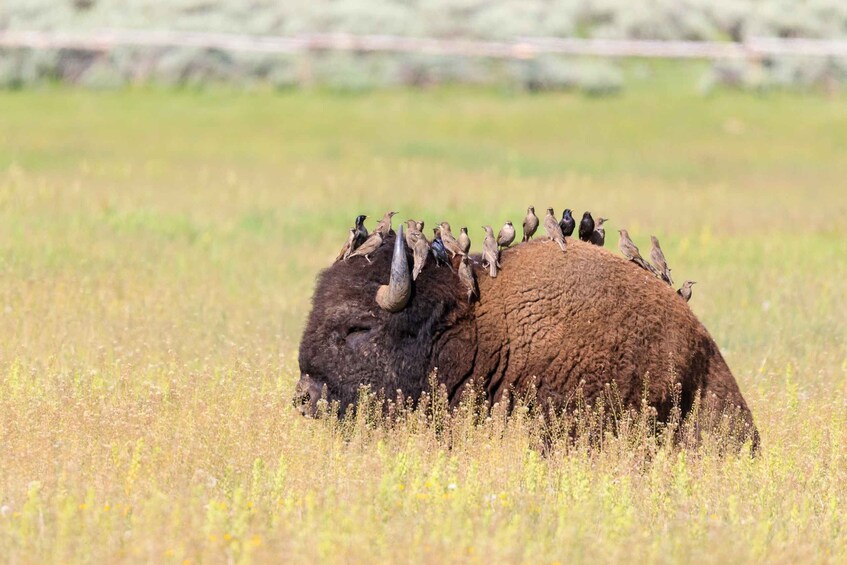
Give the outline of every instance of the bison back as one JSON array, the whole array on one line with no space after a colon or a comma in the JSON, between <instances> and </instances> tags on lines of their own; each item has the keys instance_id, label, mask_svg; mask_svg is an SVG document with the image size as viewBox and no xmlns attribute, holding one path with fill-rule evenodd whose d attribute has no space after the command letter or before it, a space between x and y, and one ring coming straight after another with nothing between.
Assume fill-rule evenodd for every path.
<instances>
[{"instance_id":1,"label":"bison back","mask_svg":"<svg viewBox=\"0 0 847 565\"><path fill-rule=\"evenodd\" d=\"M673 407L675 389L679 391L679 405L684 415L690 410L697 393L723 407L734 407L752 427L752 417L734 378L713 339L675 290L638 266L602 248L570 238L564 253L550 240L531 241L506 250L501 255L502 271L495 280L478 271L481 297L474 310L480 345L473 377L484 384L490 398L495 402L508 390L522 391L534 386L539 397L566 408L578 395L590 403L602 394L607 385L614 385L616 400L629 407L638 407L644 399L657 410L659 420L665 420Z\"/></svg>"}]
</instances>

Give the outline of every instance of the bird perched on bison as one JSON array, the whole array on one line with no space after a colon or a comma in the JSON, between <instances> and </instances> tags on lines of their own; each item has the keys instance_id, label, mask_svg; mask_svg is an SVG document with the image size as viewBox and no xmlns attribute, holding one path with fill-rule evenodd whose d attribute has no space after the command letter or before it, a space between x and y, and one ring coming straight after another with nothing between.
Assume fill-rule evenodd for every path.
<instances>
[{"instance_id":1,"label":"bird perched on bison","mask_svg":"<svg viewBox=\"0 0 847 565\"><path fill-rule=\"evenodd\" d=\"M487 266L489 269L489 273L492 278L496 278L498 270L501 266L499 260L499 248L494 236L493 229L487 225L482 227L486 234L483 244L482 261L483 267Z\"/></svg>"},{"instance_id":2,"label":"bird perched on bison","mask_svg":"<svg viewBox=\"0 0 847 565\"><path fill-rule=\"evenodd\" d=\"M354 251L348 254L345 261L358 256L363 256L370 264L371 260L370 255L374 253L383 243L384 239L380 231L375 230L368 238L365 242Z\"/></svg>"},{"instance_id":3,"label":"bird perched on bison","mask_svg":"<svg viewBox=\"0 0 847 565\"><path fill-rule=\"evenodd\" d=\"M529 241L535 233L539 225L539 220L535 213L535 210L534 206L529 206L523 222L523 234L522 241L525 242Z\"/></svg>"},{"instance_id":4,"label":"bird perched on bison","mask_svg":"<svg viewBox=\"0 0 847 565\"><path fill-rule=\"evenodd\" d=\"M444 264L450 266L449 256L441 238L441 233L440 228L433 228L434 238L431 244L431 250L437 266Z\"/></svg>"},{"instance_id":5,"label":"bird perched on bison","mask_svg":"<svg viewBox=\"0 0 847 565\"><path fill-rule=\"evenodd\" d=\"M350 254L354 251L366 241L369 235L367 230L364 225L364 221L367 219L367 215L358 215L355 220L355 227L351 229L347 241L336 258L336 261L348 258Z\"/></svg>"},{"instance_id":6,"label":"bird perched on bison","mask_svg":"<svg viewBox=\"0 0 847 565\"><path fill-rule=\"evenodd\" d=\"M411 249L413 246L414 242L417 238L417 235L420 234L420 230L417 229L417 220L410 219L405 222L406 226L405 233L405 237L407 246Z\"/></svg>"},{"instance_id":7,"label":"bird perched on bison","mask_svg":"<svg viewBox=\"0 0 847 565\"><path fill-rule=\"evenodd\" d=\"M336 262L347 258L353 250L352 248L356 237L356 228L350 228L348 232L348 237L344 245L337 256L335 260Z\"/></svg>"},{"instance_id":8,"label":"bird perched on bison","mask_svg":"<svg viewBox=\"0 0 847 565\"><path fill-rule=\"evenodd\" d=\"M414 261L410 252L393 244L397 235L388 238L372 257L373 265L358 261L337 262L319 275L299 352L301 409L310 414L322 391L344 411L354 406L360 385L392 397L398 392L415 400L428 390L429 377L437 367L436 377L454 406L473 382L491 403L507 399L513 394L529 394L559 410L573 410L577 396L593 406L613 386L620 407L638 409L646 402L660 422L667 421L678 407L683 417L691 413L698 397L720 410L735 411L745 432L757 441L752 415L716 343L683 300L678 300L673 290L654 277L646 277L623 258L592 245L574 245L565 253L543 241L524 243L501 251L500 262L504 266L496 279L475 275L483 268L463 255L460 270L478 285L478 292L461 283L454 271L425 267L413 284L408 274Z\"/></svg>"},{"instance_id":9,"label":"bird perched on bison","mask_svg":"<svg viewBox=\"0 0 847 565\"><path fill-rule=\"evenodd\" d=\"M604 225L608 218L599 217L595 223L595 228L593 233L589 240L593 244L598 246L603 247L605 243L605 229Z\"/></svg>"},{"instance_id":10,"label":"bird perched on bison","mask_svg":"<svg viewBox=\"0 0 847 565\"><path fill-rule=\"evenodd\" d=\"M467 299L469 304L472 301L473 297L478 296L478 288L475 275L469 258L467 255L462 255L457 271L459 279L467 293Z\"/></svg>"},{"instance_id":11,"label":"bird perched on bison","mask_svg":"<svg viewBox=\"0 0 847 565\"><path fill-rule=\"evenodd\" d=\"M575 220L572 216L572 211L569 209L565 209L563 212L562 218L559 223L561 231L565 237L569 237L573 234L576 224Z\"/></svg>"},{"instance_id":12,"label":"bird perched on bison","mask_svg":"<svg viewBox=\"0 0 847 565\"><path fill-rule=\"evenodd\" d=\"M592 216L590 212L586 211L583 216L579 228L579 239L582 241L588 242L594 232L595 228L595 223Z\"/></svg>"},{"instance_id":13,"label":"bird perched on bison","mask_svg":"<svg viewBox=\"0 0 847 565\"><path fill-rule=\"evenodd\" d=\"M356 236L355 241L353 246L353 250L362 245L369 235L368 231L364 225L364 222L367 218L367 216L362 214L356 217L355 224Z\"/></svg>"},{"instance_id":14,"label":"bird perched on bison","mask_svg":"<svg viewBox=\"0 0 847 565\"><path fill-rule=\"evenodd\" d=\"M497 241L498 246L502 248L506 248L510 246L513 242L516 236L516 232L514 227L511 221L506 221L500 230L498 234Z\"/></svg>"},{"instance_id":15,"label":"bird perched on bison","mask_svg":"<svg viewBox=\"0 0 847 565\"><path fill-rule=\"evenodd\" d=\"M460 230L460 234L457 240L460 248L463 254L468 254L470 250L471 245L471 241L468 232L467 227L462 227Z\"/></svg>"},{"instance_id":16,"label":"bird perched on bison","mask_svg":"<svg viewBox=\"0 0 847 565\"><path fill-rule=\"evenodd\" d=\"M659 241L656 236L651 235L651 247L650 258L653 265L660 278L672 287L673 283L671 276L671 270L668 265L660 245Z\"/></svg>"},{"instance_id":17,"label":"bird perched on bison","mask_svg":"<svg viewBox=\"0 0 847 565\"><path fill-rule=\"evenodd\" d=\"M465 255L461 245L453 235L451 229L449 222L443 222L439 225L442 242L446 250L450 253L451 257L455 257L457 255Z\"/></svg>"},{"instance_id":18,"label":"bird perched on bison","mask_svg":"<svg viewBox=\"0 0 847 565\"><path fill-rule=\"evenodd\" d=\"M552 241L556 242L562 251L566 251L566 243L563 235L558 223L555 218L553 208L548 208L544 220L544 226L548 236Z\"/></svg>"},{"instance_id":19,"label":"bird perched on bison","mask_svg":"<svg viewBox=\"0 0 847 565\"><path fill-rule=\"evenodd\" d=\"M692 286L697 283L694 281L685 281L680 289L677 290L677 294L683 298L686 302L690 301L692 294Z\"/></svg>"},{"instance_id":20,"label":"bird perched on bison","mask_svg":"<svg viewBox=\"0 0 847 565\"><path fill-rule=\"evenodd\" d=\"M412 278L416 280L426 264L430 251L430 245L422 233L418 232L413 238L412 248L414 260Z\"/></svg>"},{"instance_id":21,"label":"bird perched on bison","mask_svg":"<svg viewBox=\"0 0 847 565\"><path fill-rule=\"evenodd\" d=\"M392 229L392 217L398 213L394 211L390 211L385 213L383 217L374 229L374 233L378 233L384 240L388 236Z\"/></svg>"},{"instance_id":22,"label":"bird perched on bison","mask_svg":"<svg viewBox=\"0 0 847 565\"><path fill-rule=\"evenodd\" d=\"M638 248L631 239L626 229L619 230L620 237L619 242L619 249L624 257L628 260L633 262L645 270L654 274L658 274L655 269L643 259Z\"/></svg>"}]
</instances>

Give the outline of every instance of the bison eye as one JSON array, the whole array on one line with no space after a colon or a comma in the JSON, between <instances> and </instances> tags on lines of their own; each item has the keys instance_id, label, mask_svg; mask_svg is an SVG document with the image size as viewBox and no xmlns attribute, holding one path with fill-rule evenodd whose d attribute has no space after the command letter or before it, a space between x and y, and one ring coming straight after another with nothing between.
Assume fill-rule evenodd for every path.
<instances>
[{"instance_id":1,"label":"bison eye","mask_svg":"<svg viewBox=\"0 0 847 565\"><path fill-rule=\"evenodd\" d=\"M348 327L345 331L345 339L348 345L353 348L359 347L367 338L372 330L372 328L368 326L355 324Z\"/></svg>"}]
</instances>

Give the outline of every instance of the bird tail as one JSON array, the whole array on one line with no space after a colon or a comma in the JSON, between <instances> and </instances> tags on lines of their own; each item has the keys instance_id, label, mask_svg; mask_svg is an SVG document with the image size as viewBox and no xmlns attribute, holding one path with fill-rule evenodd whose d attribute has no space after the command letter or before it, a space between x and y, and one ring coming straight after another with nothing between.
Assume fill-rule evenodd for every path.
<instances>
[{"instance_id":1,"label":"bird tail","mask_svg":"<svg viewBox=\"0 0 847 565\"><path fill-rule=\"evenodd\" d=\"M497 276L497 265L496 261L492 261L489 265L490 273L490 277L492 278L496 278Z\"/></svg>"},{"instance_id":2,"label":"bird tail","mask_svg":"<svg viewBox=\"0 0 847 565\"><path fill-rule=\"evenodd\" d=\"M562 251L565 251L566 249L566 243L564 239L564 237L561 241L557 241L558 244Z\"/></svg>"},{"instance_id":3,"label":"bird tail","mask_svg":"<svg viewBox=\"0 0 847 565\"><path fill-rule=\"evenodd\" d=\"M658 272L653 266L648 263L640 256L636 256L633 260L638 265L645 270L657 276L659 276Z\"/></svg>"}]
</instances>

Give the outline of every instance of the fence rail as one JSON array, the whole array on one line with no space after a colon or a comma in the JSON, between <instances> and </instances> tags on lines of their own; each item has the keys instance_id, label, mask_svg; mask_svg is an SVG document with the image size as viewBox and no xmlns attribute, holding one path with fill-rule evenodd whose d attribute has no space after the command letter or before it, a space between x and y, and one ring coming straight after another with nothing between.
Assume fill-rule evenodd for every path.
<instances>
[{"instance_id":1,"label":"fence rail","mask_svg":"<svg viewBox=\"0 0 847 565\"><path fill-rule=\"evenodd\" d=\"M262 36L222 33L108 29L87 32L0 30L0 48L73 49L96 52L107 52L115 48L128 46L158 48L181 47L230 51L289 54L313 51L401 52L503 59L529 59L542 54L560 54L622 58L743 59L774 55L795 55L819 57L847 57L847 40L754 38L741 42L623 40L535 37L519 37L512 41L490 41L463 39L437 39L384 35L306 34L288 37L276 36Z\"/></svg>"}]
</instances>

